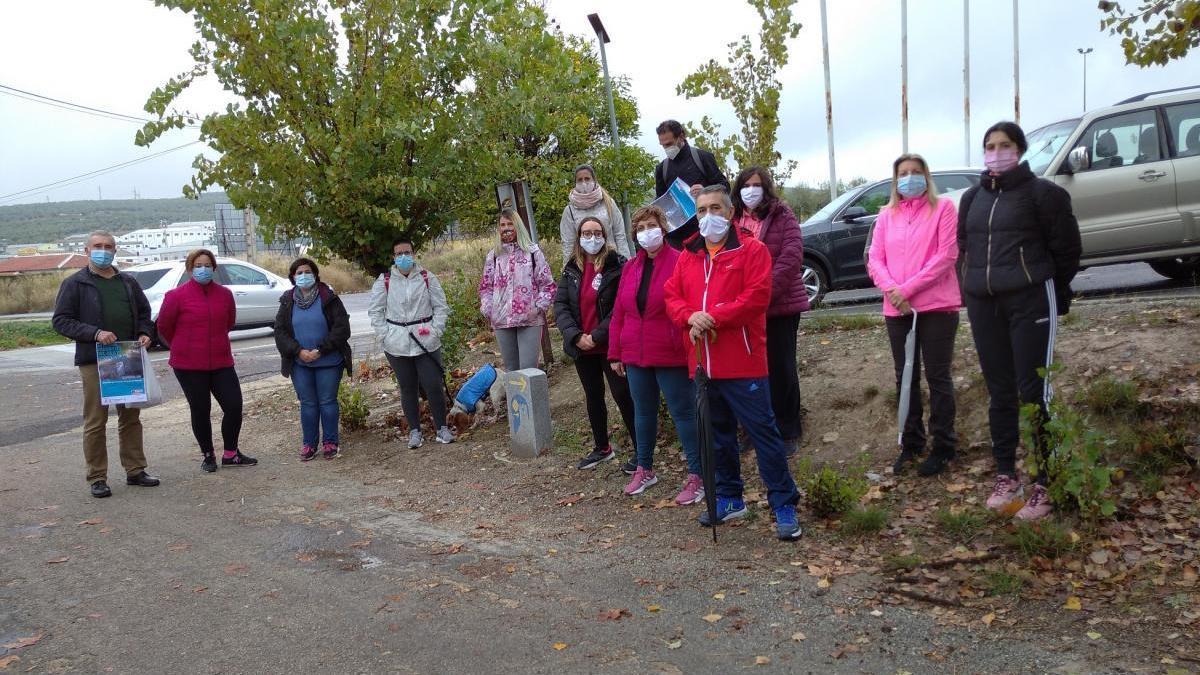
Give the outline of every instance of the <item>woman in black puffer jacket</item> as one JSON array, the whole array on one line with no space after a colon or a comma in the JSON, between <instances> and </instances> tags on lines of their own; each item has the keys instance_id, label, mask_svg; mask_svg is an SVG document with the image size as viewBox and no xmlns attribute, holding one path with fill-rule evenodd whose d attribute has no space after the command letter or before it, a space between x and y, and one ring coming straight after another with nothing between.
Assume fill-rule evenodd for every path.
<instances>
[{"instance_id":1,"label":"woman in black puffer jacket","mask_svg":"<svg viewBox=\"0 0 1200 675\"><path fill-rule=\"evenodd\" d=\"M1037 480L1025 505L1016 515L1019 519L1035 521L1053 510L1046 493L1047 473L1044 460L1047 450L1044 428L1051 392L1049 382L1036 371L1051 367L1058 316L1067 313L1071 294L1069 285L1079 268L1081 242L1078 224L1072 212L1069 193L1052 182L1035 176L1021 157L1028 145L1020 127L1008 121L991 126L984 135L985 171L980 185L967 190L960 203L958 227L959 267L965 303L990 400L989 419L997 476L987 507L1002 512L1023 493L1015 468L1019 431L1019 404L1035 403L1041 408L1036 450Z\"/></svg>"}]
</instances>

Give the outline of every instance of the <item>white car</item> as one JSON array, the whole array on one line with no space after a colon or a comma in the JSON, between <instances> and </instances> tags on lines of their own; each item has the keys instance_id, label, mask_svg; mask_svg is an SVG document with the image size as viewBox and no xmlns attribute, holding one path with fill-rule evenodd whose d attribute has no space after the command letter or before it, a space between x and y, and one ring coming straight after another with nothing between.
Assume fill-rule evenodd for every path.
<instances>
[{"instance_id":1,"label":"white car","mask_svg":"<svg viewBox=\"0 0 1200 675\"><path fill-rule=\"evenodd\" d=\"M280 294L294 287L288 280L253 264L238 259L218 257L214 276L216 281L230 290L234 295L237 312L235 330L272 327L278 310ZM144 291L151 306L151 318L156 321L166 292L183 284L189 279L185 272L185 261L177 260L141 264L120 270L135 278Z\"/></svg>"}]
</instances>

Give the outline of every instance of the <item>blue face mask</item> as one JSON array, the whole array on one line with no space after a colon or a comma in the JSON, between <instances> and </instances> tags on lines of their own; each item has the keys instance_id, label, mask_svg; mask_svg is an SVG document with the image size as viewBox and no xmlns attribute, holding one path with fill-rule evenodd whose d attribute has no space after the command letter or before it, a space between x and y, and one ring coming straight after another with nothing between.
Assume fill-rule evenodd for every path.
<instances>
[{"instance_id":1,"label":"blue face mask","mask_svg":"<svg viewBox=\"0 0 1200 675\"><path fill-rule=\"evenodd\" d=\"M925 177L919 174L910 174L899 178L897 182L897 190L904 198L912 198L920 195L926 191L927 187L927 183Z\"/></svg>"},{"instance_id":2,"label":"blue face mask","mask_svg":"<svg viewBox=\"0 0 1200 675\"><path fill-rule=\"evenodd\" d=\"M209 267L194 267L192 271L192 278L198 283L203 285L209 283L213 277L213 270Z\"/></svg>"},{"instance_id":3,"label":"blue face mask","mask_svg":"<svg viewBox=\"0 0 1200 675\"><path fill-rule=\"evenodd\" d=\"M101 249L95 249L89 252L89 258L92 264L101 269L106 269L111 266L115 257L115 252Z\"/></svg>"},{"instance_id":4,"label":"blue face mask","mask_svg":"<svg viewBox=\"0 0 1200 675\"><path fill-rule=\"evenodd\" d=\"M394 264L402 273L408 273L413 267L415 263L413 255L409 254L399 254L394 259Z\"/></svg>"},{"instance_id":5,"label":"blue face mask","mask_svg":"<svg viewBox=\"0 0 1200 675\"><path fill-rule=\"evenodd\" d=\"M315 276L311 273L297 273L294 277L295 285L303 289L307 289L313 286L316 282Z\"/></svg>"}]
</instances>

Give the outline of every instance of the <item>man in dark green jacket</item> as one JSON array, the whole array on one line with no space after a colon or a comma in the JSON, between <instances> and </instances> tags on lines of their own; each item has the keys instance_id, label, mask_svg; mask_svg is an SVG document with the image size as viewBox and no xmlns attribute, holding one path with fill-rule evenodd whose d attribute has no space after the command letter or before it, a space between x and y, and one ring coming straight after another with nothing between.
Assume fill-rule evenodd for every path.
<instances>
[{"instance_id":1,"label":"man in dark green jacket","mask_svg":"<svg viewBox=\"0 0 1200 675\"><path fill-rule=\"evenodd\" d=\"M84 392L84 454L88 469L87 477L93 497L102 498L112 495L107 483L107 456L106 433L108 407L102 404L95 344L108 345L118 341L138 341L142 347L150 346L153 327L148 299L133 277L119 272L112 265L116 250L115 238L107 231L95 231L89 237L85 251L89 257L88 267L65 279L59 289L52 321L54 330L76 342L75 364L79 369ZM117 404L121 464L127 473L127 484L148 487L158 486L159 479L147 474L139 409Z\"/></svg>"}]
</instances>

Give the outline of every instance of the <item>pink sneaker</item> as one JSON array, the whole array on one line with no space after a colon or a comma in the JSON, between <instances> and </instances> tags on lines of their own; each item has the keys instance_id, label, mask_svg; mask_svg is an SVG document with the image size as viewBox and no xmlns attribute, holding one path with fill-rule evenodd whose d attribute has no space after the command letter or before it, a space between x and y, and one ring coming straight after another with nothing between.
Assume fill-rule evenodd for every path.
<instances>
[{"instance_id":1,"label":"pink sneaker","mask_svg":"<svg viewBox=\"0 0 1200 675\"><path fill-rule=\"evenodd\" d=\"M1029 521L1040 520L1053 512L1053 506L1050 501L1045 487L1039 484L1034 486L1032 493L1029 499L1021 509L1016 513L1015 518L1020 520Z\"/></svg>"},{"instance_id":2,"label":"pink sneaker","mask_svg":"<svg viewBox=\"0 0 1200 675\"><path fill-rule=\"evenodd\" d=\"M301 461L307 462L313 459L317 455L317 450L314 446L308 445L304 445L300 452Z\"/></svg>"},{"instance_id":3,"label":"pink sneaker","mask_svg":"<svg viewBox=\"0 0 1200 675\"><path fill-rule=\"evenodd\" d=\"M647 488L657 483L658 479L652 470L646 469L639 466L636 470L627 486L623 489L625 494L631 496L641 494Z\"/></svg>"},{"instance_id":4,"label":"pink sneaker","mask_svg":"<svg viewBox=\"0 0 1200 675\"><path fill-rule=\"evenodd\" d=\"M702 480L700 476L695 474L688 474L687 479L681 491L675 499L676 503L680 505L687 505L699 503L704 499L705 493Z\"/></svg>"},{"instance_id":5,"label":"pink sneaker","mask_svg":"<svg viewBox=\"0 0 1200 675\"><path fill-rule=\"evenodd\" d=\"M995 511L1001 511L1006 507L1015 499L1019 498L1022 494L1022 488L1020 484L1015 478L1002 474L997 476L993 490L986 503L988 508Z\"/></svg>"}]
</instances>

